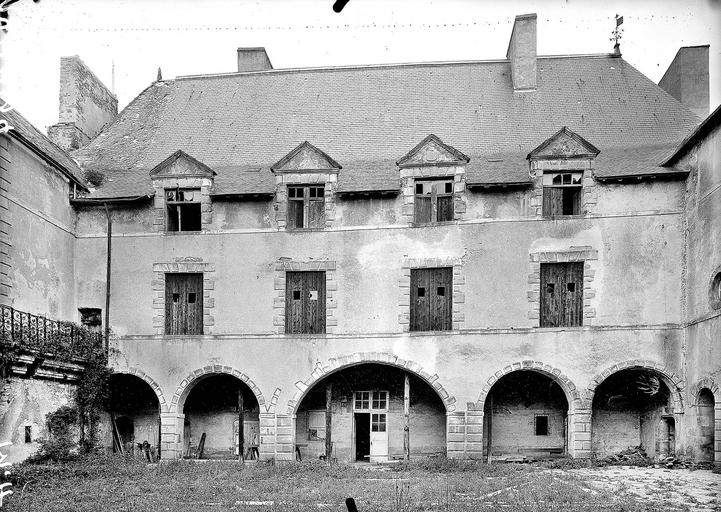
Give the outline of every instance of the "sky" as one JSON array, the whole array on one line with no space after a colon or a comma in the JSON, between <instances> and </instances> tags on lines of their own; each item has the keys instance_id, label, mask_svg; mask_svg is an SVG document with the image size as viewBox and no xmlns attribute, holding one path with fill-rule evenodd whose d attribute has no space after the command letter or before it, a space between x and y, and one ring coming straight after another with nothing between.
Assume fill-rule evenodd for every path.
<instances>
[{"instance_id":1,"label":"sky","mask_svg":"<svg viewBox=\"0 0 721 512\"><path fill-rule=\"evenodd\" d=\"M9 7L8 32L0 37L0 95L43 132L58 120L59 57L78 54L117 96L121 110L155 79L160 66L164 80L184 75L231 72L237 69L236 48L264 46L275 68L286 68L436 61L504 59L515 14L538 13L538 55L610 53L614 44L609 40L617 14L624 16L621 49L624 59L657 83L681 46L710 44L711 110L721 103L721 0L639 0L631 1L547 0L350 0L340 14L332 11L333 0L38 0L20 0Z\"/></svg>"}]
</instances>

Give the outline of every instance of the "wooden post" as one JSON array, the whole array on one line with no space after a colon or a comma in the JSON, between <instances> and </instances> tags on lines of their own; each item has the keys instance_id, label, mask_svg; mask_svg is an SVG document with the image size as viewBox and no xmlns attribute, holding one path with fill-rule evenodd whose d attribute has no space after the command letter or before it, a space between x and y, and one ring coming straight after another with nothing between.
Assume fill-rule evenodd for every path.
<instances>
[{"instance_id":1,"label":"wooden post","mask_svg":"<svg viewBox=\"0 0 721 512\"><path fill-rule=\"evenodd\" d=\"M331 460L332 450L331 420L332 404L332 384L328 383L326 387L326 416L325 421L326 426L325 445L325 449L326 461L330 464Z\"/></svg>"},{"instance_id":2,"label":"wooden post","mask_svg":"<svg viewBox=\"0 0 721 512\"><path fill-rule=\"evenodd\" d=\"M106 263L106 280L105 313L105 351L106 355L109 355L110 317L109 309L110 307L111 281L111 265L112 243L112 220L107 202L104 203L107 222L107 240Z\"/></svg>"},{"instance_id":3,"label":"wooden post","mask_svg":"<svg viewBox=\"0 0 721 512\"><path fill-rule=\"evenodd\" d=\"M487 463L491 465L492 459L492 435L493 413L493 395L489 393L488 397L489 403L488 426L487 438L488 442L487 455Z\"/></svg>"},{"instance_id":4,"label":"wooden post","mask_svg":"<svg viewBox=\"0 0 721 512\"><path fill-rule=\"evenodd\" d=\"M238 450L239 448L238 460L243 463L244 459L244 405L242 389L242 383L238 389L238 419L239 423L238 430Z\"/></svg>"},{"instance_id":5,"label":"wooden post","mask_svg":"<svg viewBox=\"0 0 721 512\"><path fill-rule=\"evenodd\" d=\"M404 375L404 395L403 399L404 411L404 458L406 461L410 460L410 443L409 420L409 409L410 405L409 392L409 376L406 372Z\"/></svg>"}]
</instances>

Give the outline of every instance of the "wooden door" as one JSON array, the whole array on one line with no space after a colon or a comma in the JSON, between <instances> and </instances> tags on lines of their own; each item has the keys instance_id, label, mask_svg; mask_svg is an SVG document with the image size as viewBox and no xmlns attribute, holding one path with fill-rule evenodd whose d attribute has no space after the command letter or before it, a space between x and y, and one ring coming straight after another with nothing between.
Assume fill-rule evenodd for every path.
<instances>
[{"instance_id":1,"label":"wooden door","mask_svg":"<svg viewBox=\"0 0 721 512\"><path fill-rule=\"evenodd\" d=\"M582 325L583 305L583 262L573 262L569 263L555 263L541 264L541 303L540 326L545 327L576 326Z\"/></svg>"},{"instance_id":2,"label":"wooden door","mask_svg":"<svg viewBox=\"0 0 721 512\"><path fill-rule=\"evenodd\" d=\"M166 278L166 334L177 335L186 335L203 334L203 273L167 273Z\"/></svg>"},{"instance_id":3,"label":"wooden door","mask_svg":"<svg viewBox=\"0 0 721 512\"><path fill-rule=\"evenodd\" d=\"M286 272L286 333L295 333L312 334L325 333L326 315L326 292L325 285L326 281L325 272L309 271L305 272Z\"/></svg>"},{"instance_id":4,"label":"wooden door","mask_svg":"<svg viewBox=\"0 0 721 512\"><path fill-rule=\"evenodd\" d=\"M387 413L378 413L372 412L370 415L371 424L369 457L371 462L384 462L388 460L388 444Z\"/></svg>"},{"instance_id":5,"label":"wooden door","mask_svg":"<svg viewBox=\"0 0 721 512\"><path fill-rule=\"evenodd\" d=\"M452 267L443 267L439 268L411 269L411 288L410 331L448 330L452 329Z\"/></svg>"}]
</instances>

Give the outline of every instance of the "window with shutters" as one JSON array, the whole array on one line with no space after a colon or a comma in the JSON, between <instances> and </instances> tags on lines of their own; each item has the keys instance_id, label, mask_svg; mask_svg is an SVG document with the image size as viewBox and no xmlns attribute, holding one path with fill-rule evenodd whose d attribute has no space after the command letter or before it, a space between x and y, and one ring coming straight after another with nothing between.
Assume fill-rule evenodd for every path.
<instances>
[{"instance_id":1,"label":"window with shutters","mask_svg":"<svg viewBox=\"0 0 721 512\"><path fill-rule=\"evenodd\" d=\"M288 229L321 229L325 227L325 195L323 186L288 186L288 210L287 225Z\"/></svg>"},{"instance_id":2,"label":"window with shutters","mask_svg":"<svg viewBox=\"0 0 721 512\"><path fill-rule=\"evenodd\" d=\"M286 272L285 329L286 334L318 334L326 332L326 276L324 271L306 271L292 272Z\"/></svg>"},{"instance_id":3,"label":"window with shutters","mask_svg":"<svg viewBox=\"0 0 721 512\"><path fill-rule=\"evenodd\" d=\"M165 306L166 310L165 319L165 334L172 335L194 335L203 334L203 273L166 273L165 278L166 295Z\"/></svg>"},{"instance_id":4,"label":"window with shutters","mask_svg":"<svg viewBox=\"0 0 721 512\"><path fill-rule=\"evenodd\" d=\"M439 268L431 268L411 269L410 316L410 331L427 331L452 330L452 287L453 267L441 267Z\"/></svg>"},{"instance_id":5,"label":"window with shutters","mask_svg":"<svg viewBox=\"0 0 721 512\"><path fill-rule=\"evenodd\" d=\"M414 222L420 224L441 222L454 220L454 211L453 180L443 180L421 181L415 180L415 187L414 210Z\"/></svg>"},{"instance_id":6,"label":"window with shutters","mask_svg":"<svg viewBox=\"0 0 721 512\"><path fill-rule=\"evenodd\" d=\"M582 186L583 172L544 172L543 177L543 217L555 217L569 215L581 215Z\"/></svg>"},{"instance_id":7,"label":"window with shutters","mask_svg":"<svg viewBox=\"0 0 721 512\"><path fill-rule=\"evenodd\" d=\"M568 263L541 263L540 268L540 327L549 327L581 326L583 317L583 294L584 280L583 276L584 262L570 262Z\"/></svg>"},{"instance_id":8,"label":"window with shutters","mask_svg":"<svg viewBox=\"0 0 721 512\"><path fill-rule=\"evenodd\" d=\"M201 231L201 193L200 189L194 189L174 188L165 190L166 218L166 231L172 232L185 231Z\"/></svg>"}]
</instances>

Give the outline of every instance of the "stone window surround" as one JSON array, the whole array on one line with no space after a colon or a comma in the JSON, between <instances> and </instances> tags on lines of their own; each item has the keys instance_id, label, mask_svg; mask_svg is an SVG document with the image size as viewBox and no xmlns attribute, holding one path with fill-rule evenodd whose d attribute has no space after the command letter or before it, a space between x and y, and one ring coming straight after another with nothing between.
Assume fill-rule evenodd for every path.
<instances>
[{"instance_id":1,"label":"stone window surround","mask_svg":"<svg viewBox=\"0 0 721 512\"><path fill-rule=\"evenodd\" d=\"M332 228L335 220L338 170L308 171L299 170L294 172L282 171L275 171L275 197L273 206L278 230L285 230L287 226L288 196L288 186L294 185L303 186L324 185L325 228ZM309 231L318 230L318 228L294 228L293 231Z\"/></svg>"},{"instance_id":2,"label":"stone window surround","mask_svg":"<svg viewBox=\"0 0 721 512\"><path fill-rule=\"evenodd\" d=\"M157 262L153 264L153 272L154 276L152 284L153 296L152 308L154 312L153 319L153 327L156 335L165 335L165 273L203 273L203 335L212 334L214 323L213 313L215 306L214 290L215 286L215 267L214 263L203 262L202 258L184 257L186 258L175 258L173 262Z\"/></svg>"},{"instance_id":3,"label":"stone window surround","mask_svg":"<svg viewBox=\"0 0 721 512\"><path fill-rule=\"evenodd\" d=\"M277 334L285 334L286 286L286 271L324 271L326 278L326 334L334 334L338 323L336 312L337 307L336 294L338 287L335 261L324 260L295 261L284 258L276 261L274 265L274 282L275 296L273 300L273 324ZM289 336L301 337L306 336L322 336L322 334L307 335L301 334L289 334Z\"/></svg>"},{"instance_id":4,"label":"stone window surround","mask_svg":"<svg viewBox=\"0 0 721 512\"><path fill-rule=\"evenodd\" d=\"M453 293L452 316L452 331L462 330L465 325L465 276L463 270L462 259L458 257L441 257L439 258L404 258L401 267L401 275L399 280L400 294L398 303L399 307L398 320L403 332L410 332L410 295L411 269L447 267L453 267Z\"/></svg>"},{"instance_id":5,"label":"stone window surround","mask_svg":"<svg viewBox=\"0 0 721 512\"><path fill-rule=\"evenodd\" d=\"M708 290L710 307L714 310L717 310L721 309L721 298L719 298L719 288L721 284L715 282L717 276L721 275L721 264L712 271L711 276L709 280Z\"/></svg>"},{"instance_id":6,"label":"stone window surround","mask_svg":"<svg viewBox=\"0 0 721 512\"><path fill-rule=\"evenodd\" d=\"M178 233L182 234L190 232L170 232L166 231L166 216L165 189L184 188L189 188L200 189L201 221L201 230L205 231L209 230L212 224L212 203L210 195L210 191L212 184L212 179L204 177L180 177L161 177L153 179L153 187L155 191L154 200L154 208L155 212L153 222L154 227L156 232L162 232L172 234Z\"/></svg>"},{"instance_id":7,"label":"stone window surround","mask_svg":"<svg viewBox=\"0 0 721 512\"><path fill-rule=\"evenodd\" d=\"M427 226L447 223L416 224L414 220L415 210L415 180L453 179L454 215L454 220L465 220L467 208L466 199L466 178L465 165L459 164L447 165L439 164L439 165L416 167L406 167L400 168L402 207L402 216L410 226Z\"/></svg>"},{"instance_id":8,"label":"stone window surround","mask_svg":"<svg viewBox=\"0 0 721 512\"><path fill-rule=\"evenodd\" d=\"M543 176L544 172L564 172L583 171L582 188L582 203L581 201L582 216L595 213L597 198L596 181L593 176L593 158L582 158L546 159L539 159L531 160L530 165L530 173L533 180L534 192L531 197L531 212L535 207L535 214L537 218L543 218Z\"/></svg>"},{"instance_id":9,"label":"stone window surround","mask_svg":"<svg viewBox=\"0 0 721 512\"><path fill-rule=\"evenodd\" d=\"M528 279L528 299L529 307L528 318L534 322L533 327L539 327L540 321L540 267L542 263L584 262L583 314L583 325L574 328L579 328L592 324L596 314L593 303L597 291L593 285L598 261L598 251L589 246L572 246L567 249L552 250L533 252L529 254L530 266L530 271Z\"/></svg>"}]
</instances>

